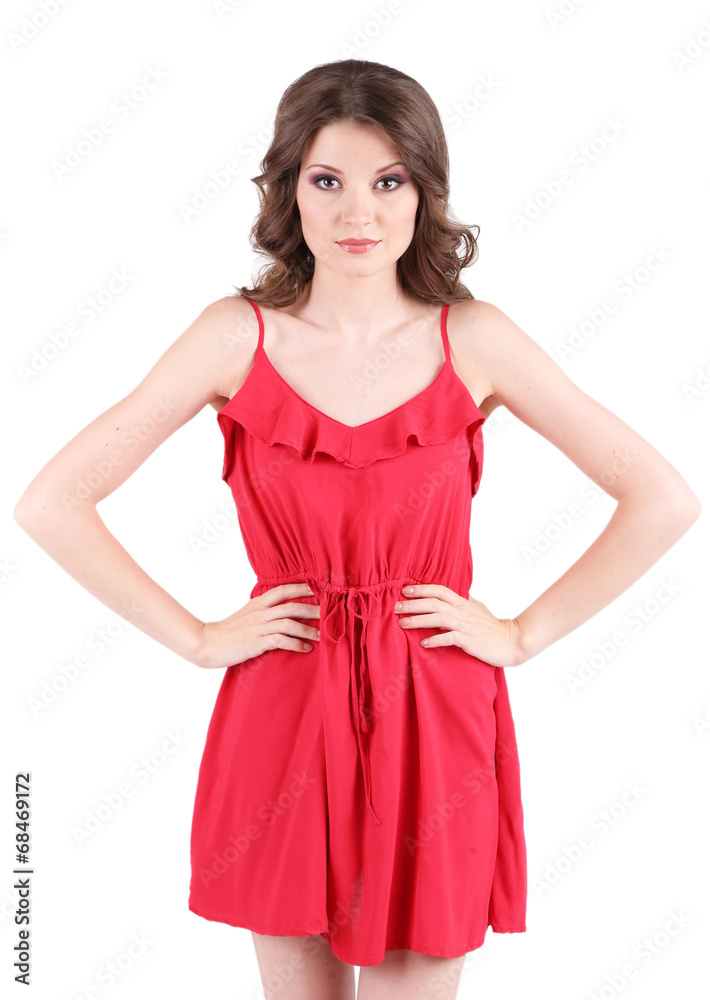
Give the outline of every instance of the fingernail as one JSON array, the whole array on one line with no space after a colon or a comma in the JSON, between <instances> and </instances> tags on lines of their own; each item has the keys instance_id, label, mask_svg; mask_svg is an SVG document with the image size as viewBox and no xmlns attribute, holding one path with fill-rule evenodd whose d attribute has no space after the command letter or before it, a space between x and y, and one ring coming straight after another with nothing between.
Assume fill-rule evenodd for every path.
<instances>
[{"instance_id":1,"label":"fingernail","mask_svg":"<svg viewBox=\"0 0 710 1000\"><path fill-rule=\"evenodd\" d=\"M404 587L403 588L403 592L406 593L412 593L414 587L410 586L406 586Z\"/></svg>"},{"instance_id":2,"label":"fingernail","mask_svg":"<svg viewBox=\"0 0 710 1000\"><path fill-rule=\"evenodd\" d=\"M311 650L313 648L311 644L307 642L305 642L303 646L304 650L309 651L307 650Z\"/></svg>"},{"instance_id":3,"label":"fingernail","mask_svg":"<svg viewBox=\"0 0 710 1000\"><path fill-rule=\"evenodd\" d=\"M309 593L313 594L313 592L309 585L307 583L306 586Z\"/></svg>"},{"instance_id":4,"label":"fingernail","mask_svg":"<svg viewBox=\"0 0 710 1000\"><path fill-rule=\"evenodd\" d=\"M320 631L318 628L317 633L318 638L320 638Z\"/></svg>"}]
</instances>

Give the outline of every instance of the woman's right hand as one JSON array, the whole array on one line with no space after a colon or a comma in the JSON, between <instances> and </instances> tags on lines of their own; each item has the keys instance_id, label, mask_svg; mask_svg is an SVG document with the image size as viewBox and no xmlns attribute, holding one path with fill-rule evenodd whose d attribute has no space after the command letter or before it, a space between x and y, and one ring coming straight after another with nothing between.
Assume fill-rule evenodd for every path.
<instances>
[{"instance_id":1,"label":"woman's right hand","mask_svg":"<svg viewBox=\"0 0 710 1000\"><path fill-rule=\"evenodd\" d=\"M320 619L320 604L299 603L298 598L312 593L307 583L287 583L278 585L255 597L233 614L219 621L204 623L196 663L203 668L223 668L240 663L271 649L284 649L307 652L313 648L307 640L319 640L317 625L309 626L293 619L300 618Z\"/></svg>"}]
</instances>

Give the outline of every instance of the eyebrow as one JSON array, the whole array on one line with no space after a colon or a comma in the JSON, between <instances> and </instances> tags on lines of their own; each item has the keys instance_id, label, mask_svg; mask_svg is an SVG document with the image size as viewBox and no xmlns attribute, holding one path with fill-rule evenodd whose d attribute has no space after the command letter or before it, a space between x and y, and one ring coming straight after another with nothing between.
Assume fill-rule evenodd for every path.
<instances>
[{"instance_id":1,"label":"eyebrow","mask_svg":"<svg viewBox=\"0 0 710 1000\"><path fill-rule=\"evenodd\" d=\"M322 163L310 164L306 169L310 169L314 167L318 167L333 171L335 173L343 172L336 168ZM395 161L387 165L374 172L379 173L398 165L406 166L402 161Z\"/></svg>"}]
</instances>

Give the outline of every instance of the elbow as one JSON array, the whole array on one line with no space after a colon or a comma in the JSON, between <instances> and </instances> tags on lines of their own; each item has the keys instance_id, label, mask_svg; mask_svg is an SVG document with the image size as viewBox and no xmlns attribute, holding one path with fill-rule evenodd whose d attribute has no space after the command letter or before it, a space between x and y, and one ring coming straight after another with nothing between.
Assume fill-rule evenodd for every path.
<instances>
[{"instance_id":1,"label":"elbow","mask_svg":"<svg viewBox=\"0 0 710 1000\"><path fill-rule=\"evenodd\" d=\"M660 476L649 483L648 480L639 486L639 491L636 495L639 500L654 501L661 516L669 522L685 529L691 526L698 518L702 511L701 502L686 480L672 470L676 474Z\"/></svg>"},{"instance_id":2,"label":"elbow","mask_svg":"<svg viewBox=\"0 0 710 1000\"><path fill-rule=\"evenodd\" d=\"M17 501L13 509L12 514L13 518L20 526L24 528L32 508L33 504L26 490Z\"/></svg>"},{"instance_id":3,"label":"elbow","mask_svg":"<svg viewBox=\"0 0 710 1000\"><path fill-rule=\"evenodd\" d=\"M671 545L685 534L699 517L702 511L702 506L698 497L689 487L670 488L666 482L663 487L656 484L630 496L620 497L619 504L631 510L633 518L640 517L646 519L647 529L658 535L669 539Z\"/></svg>"},{"instance_id":4,"label":"elbow","mask_svg":"<svg viewBox=\"0 0 710 1000\"><path fill-rule=\"evenodd\" d=\"M702 506L698 497L683 479L675 489L671 489L668 502L670 507L674 512L676 517L681 521L686 521L688 526L696 521L702 511Z\"/></svg>"},{"instance_id":5,"label":"elbow","mask_svg":"<svg viewBox=\"0 0 710 1000\"><path fill-rule=\"evenodd\" d=\"M676 494L668 499L664 507L666 518L681 534L685 533L699 517L702 511L702 505L696 494L688 488L680 494Z\"/></svg>"},{"instance_id":6,"label":"elbow","mask_svg":"<svg viewBox=\"0 0 710 1000\"><path fill-rule=\"evenodd\" d=\"M57 509L57 503L49 497L45 492L41 493L27 490L17 502L12 512L15 522L27 533L34 537L36 529L51 513Z\"/></svg>"},{"instance_id":7,"label":"elbow","mask_svg":"<svg viewBox=\"0 0 710 1000\"><path fill-rule=\"evenodd\" d=\"M42 488L29 487L16 503L12 513L15 522L28 534L35 539L46 530L55 531L57 527L65 522L67 517L77 513L82 513L89 508L96 509L96 501L88 497L81 497L62 490L61 486L55 483L48 486L44 484Z\"/></svg>"},{"instance_id":8,"label":"elbow","mask_svg":"<svg viewBox=\"0 0 710 1000\"><path fill-rule=\"evenodd\" d=\"M682 506L683 515L687 520L688 527L694 523L699 517L702 512L702 505L696 494L690 491Z\"/></svg>"},{"instance_id":9,"label":"elbow","mask_svg":"<svg viewBox=\"0 0 710 1000\"><path fill-rule=\"evenodd\" d=\"M41 504L24 495L16 504L12 512L13 519L26 533L31 534L33 524L35 524L42 508Z\"/></svg>"}]
</instances>

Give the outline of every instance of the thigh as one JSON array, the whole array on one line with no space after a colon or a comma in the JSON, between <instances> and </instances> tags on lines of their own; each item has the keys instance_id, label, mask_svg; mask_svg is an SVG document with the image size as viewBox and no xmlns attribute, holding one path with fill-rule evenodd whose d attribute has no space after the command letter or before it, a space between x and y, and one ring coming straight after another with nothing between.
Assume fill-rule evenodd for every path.
<instances>
[{"instance_id":1,"label":"thigh","mask_svg":"<svg viewBox=\"0 0 710 1000\"><path fill-rule=\"evenodd\" d=\"M439 957L418 953L405 949L385 951L385 960L378 965L361 967L359 976L357 1000L452 1000L456 997L466 955L454 958Z\"/></svg>"},{"instance_id":2,"label":"thigh","mask_svg":"<svg viewBox=\"0 0 710 1000\"><path fill-rule=\"evenodd\" d=\"M355 1000L355 975L353 966L343 962L334 955L325 939L319 935L300 936L277 936L258 934L252 930L252 935L266 1000Z\"/></svg>"}]
</instances>

